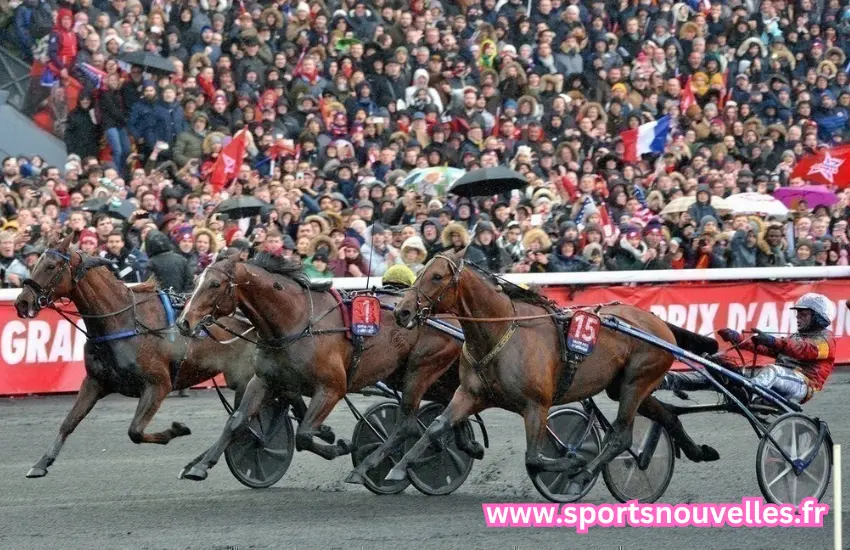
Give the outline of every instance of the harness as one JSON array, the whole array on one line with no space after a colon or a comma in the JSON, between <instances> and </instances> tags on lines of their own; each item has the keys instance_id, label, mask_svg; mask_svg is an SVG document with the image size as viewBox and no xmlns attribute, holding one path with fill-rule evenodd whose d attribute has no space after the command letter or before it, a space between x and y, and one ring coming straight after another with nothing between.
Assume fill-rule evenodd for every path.
<instances>
[{"instance_id":1,"label":"harness","mask_svg":"<svg viewBox=\"0 0 850 550\"><path fill-rule=\"evenodd\" d=\"M461 353L472 368L491 400L495 400L495 394L492 386L485 375L484 368L494 360L508 344L516 331L520 328L519 321L549 318L555 323L559 341L560 362L562 366L555 392L556 396L564 395L571 385L580 363L587 356L571 350L567 344L566 336L573 318L573 309L588 309L584 306L558 308L553 305L543 304L546 314L521 316L516 315L516 306L511 299L514 316L487 318L453 316L455 320L478 322L510 322L511 324L493 348L482 359L475 359L469 350L465 340ZM462 272L467 265L489 276L491 275L474 264L467 264L462 258L458 264L444 254L437 254L434 258L441 258L447 261L453 276L434 293L439 296L436 300L422 293L414 283L416 298L416 317L421 321L430 321L436 307L446 295L450 285L459 285ZM606 303L590 306L596 314ZM422 307L422 296L427 300L427 305Z\"/></svg>"}]
</instances>

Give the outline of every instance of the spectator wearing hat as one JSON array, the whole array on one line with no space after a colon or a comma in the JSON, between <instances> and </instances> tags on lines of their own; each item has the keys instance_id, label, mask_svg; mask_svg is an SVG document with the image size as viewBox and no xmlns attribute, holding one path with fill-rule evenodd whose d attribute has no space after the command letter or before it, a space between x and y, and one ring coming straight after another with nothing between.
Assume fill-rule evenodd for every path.
<instances>
[{"instance_id":1,"label":"spectator wearing hat","mask_svg":"<svg viewBox=\"0 0 850 550\"><path fill-rule=\"evenodd\" d=\"M190 293L193 287L194 272L188 261L182 256L174 251L170 240L164 233L152 229L145 238L145 250L149 258L148 267L150 274L154 276L158 282L160 288L167 289L177 293Z\"/></svg>"},{"instance_id":2,"label":"spectator wearing hat","mask_svg":"<svg viewBox=\"0 0 850 550\"><path fill-rule=\"evenodd\" d=\"M510 255L503 248L499 247L496 241L497 237L494 225L488 221L479 221L475 227L473 240L467 250L465 257L467 261L494 273L504 273L512 264Z\"/></svg>"},{"instance_id":3,"label":"spectator wearing hat","mask_svg":"<svg viewBox=\"0 0 850 550\"><path fill-rule=\"evenodd\" d=\"M87 227L81 231L79 241L78 243L81 251L90 256L94 256L99 254L99 241L97 232L93 228Z\"/></svg>"},{"instance_id":4,"label":"spectator wearing hat","mask_svg":"<svg viewBox=\"0 0 850 550\"><path fill-rule=\"evenodd\" d=\"M199 162L203 154L203 142L207 135L208 119L207 115L202 112L198 112L193 116L191 128L186 129L177 136L173 152L173 159L177 166L181 168L187 165L190 161L195 160Z\"/></svg>"},{"instance_id":5,"label":"spectator wearing hat","mask_svg":"<svg viewBox=\"0 0 850 550\"><path fill-rule=\"evenodd\" d=\"M422 238L418 236L409 236L402 244L400 248L403 263L417 275L424 268L428 253Z\"/></svg>"},{"instance_id":6,"label":"spectator wearing hat","mask_svg":"<svg viewBox=\"0 0 850 550\"><path fill-rule=\"evenodd\" d=\"M644 269L649 261L653 260L657 255L656 251L649 248L641 239L641 231L638 227L631 226L626 229L618 242L611 250L606 262L606 266L609 270L626 271Z\"/></svg>"},{"instance_id":7,"label":"spectator wearing hat","mask_svg":"<svg viewBox=\"0 0 850 550\"><path fill-rule=\"evenodd\" d=\"M338 258L330 262L331 268L335 277L365 277L368 273L368 266L361 253L361 245L355 238L346 236L339 247Z\"/></svg>"},{"instance_id":8,"label":"spectator wearing hat","mask_svg":"<svg viewBox=\"0 0 850 550\"><path fill-rule=\"evenodd\" d=\"M153 81L145 81L142 86L142 98L131 107L128 125L129 131L135 140L137 145L140 149L144 158L150 156L163 134L157 114L157 90Z\"/></svg>"}]
</instances>

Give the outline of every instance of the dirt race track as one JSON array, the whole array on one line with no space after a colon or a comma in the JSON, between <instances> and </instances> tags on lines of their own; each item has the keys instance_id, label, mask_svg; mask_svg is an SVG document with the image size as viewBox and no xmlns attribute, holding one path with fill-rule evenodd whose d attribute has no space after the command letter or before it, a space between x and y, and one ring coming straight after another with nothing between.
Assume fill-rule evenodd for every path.
<instances>
[{"instance_id":1,"label":"dirt race track","mask_svg":"<svg viewBox=\"0 0 850 550\"><path fill-rule=\"evenodd\" d=\"M288 474L271 490L250 490L237 483L222 460L204 483L176 479L181 467L216 439L227 417L213 392L200 391L185 399L169 398L153 424L159 430L175 419L185 422L194 433L163 447L133 445L126 434L136 401L114 396L99 404L71 438L47 478L29 480L24 475L45 450L74 399L70 396L0 400L0 548L11 550L42 549L223 549L227 548L322 549L576 549L820 550L833 548L832 515L822 529L642 529L626 528L594 529L582 536L569 529L487 529L483 520L481 502L542 502L522 466L525 441L520 417L496 409L484 413L492 444L463 487L447 497L425 497L410 486L402 495L377 497L361 487L342 483L352 465L348 457L329 462L310 454L297 453ZM744 419L732 415L708 414L685 417L685 425L698 441L718 448L722 460L707 465L679 460L663 502L735 502L743 496L760 495L755 474L756 438ZM845 457L850 451L850 372L839 372L807 408L809 413L828 420L836 443L845 443ZM343 404L328 419L339 436L350 437L355 422ZM585 501L596 503L614 502L600 479ZM353 399L359 408L378 399L359 396ZM850 525L846 482L844 526ZM832 505L832 486L824 501ZM606 415L614 409L605 402ZM713 398L702 394L703 403Z\"/></svg>"}]
</instances>

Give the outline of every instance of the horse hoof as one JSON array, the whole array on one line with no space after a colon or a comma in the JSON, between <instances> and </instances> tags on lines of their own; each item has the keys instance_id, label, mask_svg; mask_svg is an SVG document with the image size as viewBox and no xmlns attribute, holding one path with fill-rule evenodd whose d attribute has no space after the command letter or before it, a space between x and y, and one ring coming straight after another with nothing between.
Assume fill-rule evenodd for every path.
<instances>
[{"instance_id":1,"label":"horse hoof","mask_svg":"<svg viewBox=\"0 0 850 550\"><path fill-rule=\"evenodd\" d=\"M28 478L38 478L46 476L48 472L46 468L38 467L37 466L30 469L26 476Z\"/></svg>"},{"instance_id":2,"label":"horse hoof","mask_svg":"<svg viewBox=\"0 0 850 550\"><path fill-rule=\"evenodd\" d=\"M355 471L352 471L345 480L346 483L363 485L365 482L365 478L360 474Z\"/></svg>"},{"instance_id":3,"label":"horse hoof","mask_svg":"<svg viewBox=\"0 0 850 550\"><path fill-rule=\"evenodd\" d=\"M717 450L707 445L701 445L702 453L702 461L709 462L715 461L719 460L720 456Z\"/></svg>"},{"instance_id":4,"label":"horse hoof","mask_svg":"<svg viewBox=\"0 0 850 550\"><path fill-rule=\"evenodd\" d=\"M396 468L393 468L385 477L385 481L402 481L406 479L407 475L405 470Z\"/></svg>"},{"instance_id":5,"label":"horse hoof","mask_svg":"<svg viewBox=\"0 0 850 550\"><path fill-rule=\"evenodd\" d=\"M336 442L336 446L340 455L346 455L351 453L353 449L353 446L350 440L340 439Z\"/></svg>"},{"instance_id":6,"label":"horse hoof","mask_svg":"<svg viewBox=\"0 0 850 550\"><path fill-rule=\"evenodd\" d=\"M482 460L484 456L484 448L481 444L474 440L471 445L469 450L466 451L473 459L478 460Z\"/></svg>"},{"instance_id":7,"label":"horse hoof","mask_svg":"<svg viewBox=\"0 0 850 550\"><path fill-rule=\"evenodd\" d=\"M174 437L178 437L191 435L191 430L184 424L177 422L173 422L171 428Z\"/></svg>"},{"instance_id":8,"label":"horse hoof","mask_svg":"<svg viewBox=\"0 0 850 550\"><path fill-rule=\"evenodd\" d=\"M198 466L194 466L194 467L184 474L182 478L197 481L203 481L208 477L208 473L206 469Z\"/></svg>"},{"instance_id":9,"label":"horse hoof","mask_svg":"<svg viewBox=\"0 0 850 550\"><path fill-rule=\"evenodd\" d=\"M326 443L330 444L334 444L336 440L335 434L330 427L325 425L321 425L317 433L317 437Z\"/></svg>"}]
</instances>

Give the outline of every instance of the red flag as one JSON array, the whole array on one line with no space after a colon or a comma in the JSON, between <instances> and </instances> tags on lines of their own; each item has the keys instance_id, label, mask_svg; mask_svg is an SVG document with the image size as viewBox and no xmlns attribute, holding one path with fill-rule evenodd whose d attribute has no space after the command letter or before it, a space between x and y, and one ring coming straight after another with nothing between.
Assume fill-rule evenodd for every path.
<instances>
[{"instance_id":1,"label":"red flag","mask_svg":"<svg viewBox=\"0 0 850 550\"><path fill-rule=\"evenodd\" d=\"M836 185L840 188L850 187L850 144L837 147L821 149L815 153L805 155L798 162L790 175L791 179L799 177L816 184Z\"/></svg>"},{"instance_id":2,"label":"red flag","mask_svg":"<svg viewBox=\"0 0 850 550\"><path fill-rule=\"evenodd\" d=\"M687 109L692 105L697 103L695 95L691 85L691 77L689 76L684 85L681 95L680 107L680 111L683 115Z\"/></svg>"},{"instance_id":3,"label":"red flag","mask_svg":"<svg viewBox=\"0 0 850 550\"><path fill-rule=\"evenodd\" d=\"M233 180L237 175L243 159L246 147L246 135L244 129L236 134L231 142L222 149L218 158L213 166L210 181L215 192L219 192Z\"/></svg>"}]
</instances>

